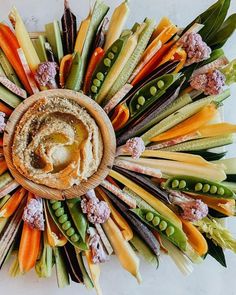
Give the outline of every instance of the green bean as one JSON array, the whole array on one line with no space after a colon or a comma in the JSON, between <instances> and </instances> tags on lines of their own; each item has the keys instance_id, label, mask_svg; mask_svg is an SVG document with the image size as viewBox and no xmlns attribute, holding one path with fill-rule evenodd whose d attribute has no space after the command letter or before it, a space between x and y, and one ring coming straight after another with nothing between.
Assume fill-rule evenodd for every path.
<instances>
[{"instance_id":1,"label":"green bean","mask_svg":"<svg viewBox=\"0 0 236 295\"><path fill-rule=\"evenodd\" d=\"M224 185L220 183L201 178L182 175L177 175L179 176L170 177L165 184L165 188L174 190L179 191L188 192L203 195L205 195L218 198L235 199L236 197L234 193L231 189Z\"/></svg>"}]
</instances>

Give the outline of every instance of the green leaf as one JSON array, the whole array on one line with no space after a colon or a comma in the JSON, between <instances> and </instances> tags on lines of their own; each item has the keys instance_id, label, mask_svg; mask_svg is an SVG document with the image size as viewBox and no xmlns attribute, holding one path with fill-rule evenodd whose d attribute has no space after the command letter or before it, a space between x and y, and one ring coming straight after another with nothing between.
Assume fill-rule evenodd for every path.
<instances>
[{"instance_id":1,"label":"green leaf","mask_svg":"<svg viewBox=\"0 0 236 295\"><path fill-rule=\"evenodd\" d=\"M222 25L216 34L211 37L209 41L209 45L214 48L219 48L223 46L234 32L236 28L236 14L232 14L232 15L227 18L227 19Z\"/></svg>"},{"instance_id":2,"label":"green leaf","mask_svg":"<svg viewBox=\"0 0 236 295\"><path fill-rule=\"evenodd\" d=\"M227 266L224 253L222 248L214 244L211 239L206 238L206 240L208 244L208 254L211 256L222 265L222 266L227 268Z\"/></svg>"}]
</instances>

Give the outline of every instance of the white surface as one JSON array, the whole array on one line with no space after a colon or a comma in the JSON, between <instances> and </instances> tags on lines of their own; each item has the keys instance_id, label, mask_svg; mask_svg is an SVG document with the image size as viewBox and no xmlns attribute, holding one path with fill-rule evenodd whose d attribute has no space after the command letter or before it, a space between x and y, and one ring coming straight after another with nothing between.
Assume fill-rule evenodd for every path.
<instances>
[{"instance_id":1,"label":"white surface","mask_svg":"<svg viewBox=\"0 0 236 295\"><path fill-rule=\"evenodd\" d=\"M171 295L220 295L224 294L231 295L236 295L235 282L236 256L226 251L228 266L227 270L223 268L211 258L207 258L204 264L195 267L194 273L189 277L183 277L170 259L165 257L161 260L159 269L157 271L142 261L141 266L141 271L143 278L143 282L141 286L137 285L135 280L126 272L119 265L116 258L112 258L110 262L102 266L101 284L104 291L104 295L126 295L130 294L139 295L148 294ZM162 16L167 15L177 24L181 26L185 25L191 20L200 12L209 6L213 0L199 0L195 1L183 0L168 0L164 1L160 0L133 0L131 3L131 14L128 23L130 26L136 21L140 21L146 16L153 17L158 21ZM63 0L0 0L0 19L5 21L12 5L16 5L24 17L28 28L33 31L42 30L44 24L56 18L60 18L63 10ZM0 294L22 294L26 295L41 294L47 295L60 294L93 294L93 290L89 292L82 286L72 283L70 287L63 290L57 289L55 274L50 280L41 280L37 279L33 272L23 277L15 279L9 278L6 267L1 273L0 280ZM232 88L232 96L225 104L225 121L236 123L235 111L236 105L236 89L234 85ZM71 0L71 6L80 19L86 15L88 10L88 0ZM229 59L236 58L236 33L226 46L225 51ZM106 0L112 8L120 2L117 0ZM231 231L236 234L235 226L236 222L230 222ZM229 156L235 156L235 146L231 146ZM236 10L236 1L232 0L231 12Z\"/></svg>"}]
</instances>

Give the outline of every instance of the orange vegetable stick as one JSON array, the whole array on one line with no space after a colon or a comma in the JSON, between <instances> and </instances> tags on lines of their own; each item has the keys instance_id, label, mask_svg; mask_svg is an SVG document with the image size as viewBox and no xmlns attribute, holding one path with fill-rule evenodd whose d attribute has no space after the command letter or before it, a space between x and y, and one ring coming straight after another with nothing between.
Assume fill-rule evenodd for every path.
<instances>
[{"instance_id":1,"label":"orange vegetable stick","mask_svg":"<svg viewBox=\"0 0 236 295\"><path fill-rule=\"evenodd\" d=\"M24 222L22 233L21 237L19 250L18 254L19 266L21 272L24 273L28 272L31 269L35 266L39 254L40 248L41 231L37 229L34 229L29 226L27 222ZM32 197L33 197L31 193L28 193L28 203Z\"/></svg>"},{"instance_id":2,"label":"orange vegetable stick","mask_svg":"<svg viewBox=\"0 0 236 295\"><path fill-rule=\"evenodd\" d=\"M0 212L0 218L7 218L11 216L15 211L18 207L22 200L26 194L26 190L22 187L18 189L4 205L1 209Z\"/></svg>"},{"instance_id":3,"label":"orange vegetable stick","mask_svg":"<svg viewBox=\"0 0 236 295\"><path fill-rule=\"evenodd\" d=\"M0 102L0 111L4 113L9 117L13 111L14 110L12 110L2 102Z\"/></svg>"},{"instance_id":4,"label":"orange vegetable stick","mask_svg":"<svg viewBox=\"0 0 236 295\"><path fill-rule=\"evenodd\" d=\"M134 79L131 84L134 86L137 84L147 76L154 70L157 68L161 61L164 56L169 50L176 41L177 40L172 40L162 46L161 48L154 56L145 66Z\"/></svg>"},{"instance_id":5,"label":"orange vegetable stick","mask_svg":"<svg viewBox=\"0 0 236 295\"><path fill-rule=\"evenodd\" d=\"M207 253L208 249L208 245L204 237L200 232L192 223L187 221L183 219L181 219L183 227L183 231L184 231L188 239L189 244L190 244L195 251L201 256L205 255Z\"/></svg>"},{"instance_id":6,"label":"orange vegetable stick","mask_svg":"<svg viewBox=\"0 0 236 295\"><path fill-rule=\"evenodd\" d=\"M14 34L8 26L2 23L0 23L0 46L14 69L20 80L29 94L33 94L33 93L24 70L19 57L17 51L20 47L18 42Z\"/></svg>"},{"instance_id":7,"label":"orange vegetable stick","mask_svg":"<svg viewBox=\"0 0 236 295\"><path fill-rule=\"evenodd\" d=\"M91 57L87 70L85 77L83 90L86 95L89 92L90 88L90 87L92 76L96 68L96 67L104 56L105 52L102 48L98 47L99 48L96 48Z\"/></svg>"},{"instance_id":8,"label":"orange vegetable stick","mask_svg":"<svg viewBox=\"0 0 236 295\"><path fill-rule=\"evenodd\" d=\"M65 82L69 74L73 59L73 55L71 54L66 54L62 59L60 65L59 75L60 85L63 89L65 85Z\"/></svg>"},{"instance_id":9,"label":"orange vegetable stick","mask_svg":"<svg viewBox=\"0 0 236 295\"><path fill-rule=\"evenodd\" d=\"M119 104L115 109L113 116L112 115L111 120L114 130L117 131L124 127L128 120L130 116L129 108L127 106L125 102L125 104L121 103L123 104Z\"/></svg>"},{"instance_id":10,"label":"orange vegetable stick","mask_svg":"<svg viewBox=\"0 0 236 295\"><path fill-rule=\"evenodd\" d=\"M4 138L0 137L0 147L3 147L3 139Z\"/></svg>"},{"instance_id":11,"label":"orange vegetable stick","mask_svg":"<svg viewBox=\"0 0 236 295\"><path fill-rule=\"evenodd\" d=\"M174 25L172 21L167 17L166 16L162 18L159 23L156 27L151 37L150 41L152 41L165 30L165 29L170 27Z\"/></svg>"},{"instance_id":12,"label":"orange vegetable stick","mask_svg":"<svg viewBox=\"0 0 236 295\"><path fill-rule=\"evenodd\" d=\"M213 119L217 112L217 108L215 104L213 103L206 106L200 110L200 111L184 121L178 124L172 128L165 132L151 139L151 141L162 141L171 139L191 133L197 130L201 127L208 123L211 119Z\"/></svg>"},{"instance_id":13,"label":"orange vegetable stick","mask_svg":"<svg viewBox=\"0 0 236 295\"><path fill-rule=\"evenodd\" d=\"M1 175L8 170L8 167L6 162L3 158L3 160L0 160L0 175Z\"/></svg>"}]
</instances>

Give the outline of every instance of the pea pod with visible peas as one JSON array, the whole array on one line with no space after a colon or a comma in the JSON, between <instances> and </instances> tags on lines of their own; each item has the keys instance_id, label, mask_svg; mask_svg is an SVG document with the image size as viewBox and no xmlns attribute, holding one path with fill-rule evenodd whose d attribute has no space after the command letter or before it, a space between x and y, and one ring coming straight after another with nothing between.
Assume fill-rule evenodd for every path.
<instances>
[{"instance_id":1,"label":"pea pod with visible peas","mask_svg":"<svg viewBox=\"0 0 236 295\"><path fill-rule=\"evenodd\" d=\"M130 102L129 105L131 116L131 118L143 112L165 93L168 88L174 83L179 76L179 74L166 74L151 81L140 89L140 90L135 93Z\"/></svg>"},{"instance_id":2,"label":"pea pod with visible peas","mask_svg":"<svg viewBox=\"0 0 236 295\"><path fill-rule=\"evenodd\" d=\"M91 80L90 91L91 97L96 100L96 99L108 73L116 61L122 49L125 42L124 40L120 38L120 39L116 40L107 51L104 56L103 58L96 68Z\"/></svg>"},{"instance_id":3,"label":"pea pod with visible peas","mask_svg":"<svg viewBox=\"0 0 236 295\"><path fill-rule=\"evenodd\" d=\"M80 204L81 200L79 198L75 198L66 201L68 209L75 225L80 234L81 237L84 242L85 242L85 238L88 226L88 223L86 218L82 212Z\"/></svg>"},{"instance_id":4,"label":"pea pod with visible peas","mask_svg":"<svg viewBox=\"0 0 236 295\"><path fill-rule=\"evenodd\" d=\"M182 230L178 228L165 218L156 212L151 210L142 208L137 208L139 209L132 209L131 211L135 213L138 217L150 227L155 230L157 231L162 235L163 235L182 250L185 251L187 247L187 238L185 234Z\"/></svg>"},{"instance_id":5,"label":"pea pod with visible peas","mask_svg":"<svg viewBox=\"0 0 236 295\"><path fill-rule=\"evenodd\" d=\"M86 244L82 239L80 234L80 230L77 229L78 224L77 219L75 223L74 221L75 217L71 218L70 211L67 206L66 202L64 202L53 200L47 200L46 203L49 212L55 223L58 227L61 232L66 238L73 246L82 250L87 250L88 248Z\"/></svg>"},{"instance_id":6,"label":"pea pod with visible peas","mask_svg":"<svg viewBox=\"0 0 236 295\"><path fill-rule=\"evenodd\" d=\"M220 198L232 199L236 199L236 197L234 193L231 189L220 183L211 181L202 178L180 175L182 176L176 176L169 179L167 181L165 184L165 188L177 191L181 191L186 192L213 197Z\"/></svg>"}]
</instances>

